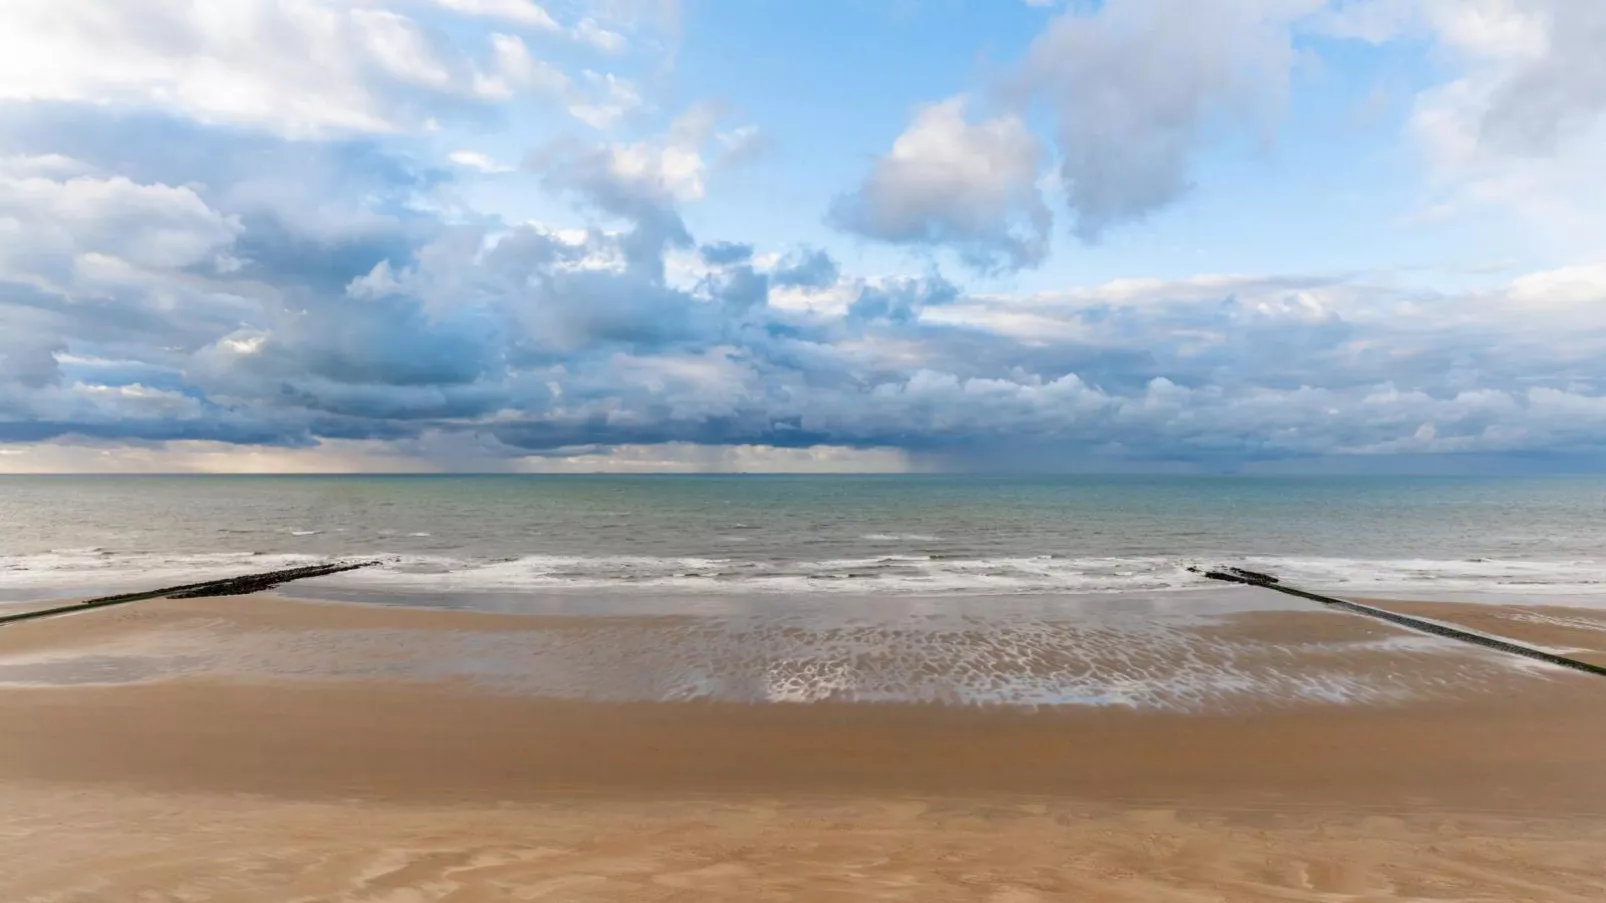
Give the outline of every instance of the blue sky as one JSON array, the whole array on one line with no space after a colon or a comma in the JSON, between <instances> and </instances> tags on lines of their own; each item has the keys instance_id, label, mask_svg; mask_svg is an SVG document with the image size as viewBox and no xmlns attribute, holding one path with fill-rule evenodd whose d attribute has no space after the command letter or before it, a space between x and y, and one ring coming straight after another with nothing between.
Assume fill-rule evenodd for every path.
<instances>
[{"instance_id":1,"label":"blue sky","mask_svg":"<svg viewBox=\"0 0 1606 903\"><path fill-rule=\"evenodd\" d=\"M1606 72L1595 49L1606 39L1606 8L1593 0L818 0L149 0L14 0L0 15L0 471L1153 469L1160 470L1530 470L1599 466L1606 432Z\"/></svg>"}]
</instances>

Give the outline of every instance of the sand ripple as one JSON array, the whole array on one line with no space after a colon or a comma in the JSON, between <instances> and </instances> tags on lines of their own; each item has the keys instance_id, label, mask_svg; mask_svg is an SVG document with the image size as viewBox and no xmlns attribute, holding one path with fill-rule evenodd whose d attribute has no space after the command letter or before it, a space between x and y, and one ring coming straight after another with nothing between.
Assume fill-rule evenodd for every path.
<instances>
[{"instance_id":1,"label":"sand ripple","mask_svg":"<svg viewBox=\"0 0 1606 903\"><path fill-rule=\"evenodd\" d=\"M97 791L73 795L11 790L0 794L0 897L33 903L122 903L131 899L247 903L488 903L492 901L818 901L899 900L1022 903L1057 900L1165 901L1522 900L1548 902L1598 900L1603 885L1598 855L1606 836L1600 825L1437 813L1326 816L1273 810L1184 815L1167 809L1114 810L1054 803L891 800L566 803L485 809L368 808L201 797L160 798Z\"/></svg>"}]
</instances>

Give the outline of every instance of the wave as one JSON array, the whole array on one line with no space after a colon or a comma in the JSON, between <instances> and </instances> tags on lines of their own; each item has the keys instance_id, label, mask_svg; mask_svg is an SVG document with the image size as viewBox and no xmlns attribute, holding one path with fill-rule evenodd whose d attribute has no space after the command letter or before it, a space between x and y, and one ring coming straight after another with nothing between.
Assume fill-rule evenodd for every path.
<instances>
[{"instance_id":1,"label":"wave","mask_svg":"<svg viewBox=\"0 0 1606 903\"><path fill-rule=\"evenodd\" d=\"M322 584L353 590L459 593L506 593L584 590L720 593L1055 593L1164 592L1219 587L1186 570L1189 566L1229 564L1277 574L1292 584L1342 595L1484 593L1511 595L1606 595L1606 560L1401 559L1382 560L1300 557L1257 557L1206 559L1159 556L1098 557L1040 556L968 558L942 554L888 554L862 557L795 561L748 558L524 555L520 556L393 555L388 565L318 580ZM31 594L166 585L315 563L326 558L306 554L113 552L96 548L0 557L0 593Z\"/></svg>"},{"instance_id":2,"label":"wave","mask_svg":"<svg viewBox=\"0 0 1606 903\"><path fill-rule=\"evenodd\" d=\"M92 549L62 549L31 555L0 555L0 599L19 596L70 596L82 593L168 586L262 571L285 569L320 562L323 558L301 554L263 554L252 552L173 554L138 552L119 553Z\"/></svg>"},{"instance_id":3,"label":"wave","mask_svg":"<svg viewBox=\"0 0 1606 903\"><path fill-rule=\"evenodd\" d=\"M1275 573L1288 582L1302 586L1330 588L1339 594L1359 595L1369 591L1396 594L1414 591L1472 593L1606 595L1606 559L1393 559L1365 560L1338 558L1268 556L1243 558L1241 566Z\"/></svg>"}]
</instances>

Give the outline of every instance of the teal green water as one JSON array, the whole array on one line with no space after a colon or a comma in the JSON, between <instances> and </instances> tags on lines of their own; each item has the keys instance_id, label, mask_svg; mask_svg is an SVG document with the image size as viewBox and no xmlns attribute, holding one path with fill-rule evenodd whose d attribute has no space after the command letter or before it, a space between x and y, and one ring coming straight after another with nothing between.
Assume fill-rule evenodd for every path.
<instances>
[{"instance_id":1,"label":"teal green water","mask_svg":"<svg viewBox=\"0 0 1606 903\"><path fill-rule=\"evenodd\" d=\"M0 477L0 597L20 598L347 555L397 556L391 567L344 579L346 587L431 592L606 590L677 592L1150 592L1198 586L1186 565L1230 562L1265 567L1323 586L1358 586L1380 591L1494 591L1593 594L1606 584L1606 478L1235 477L687 476L231 477Z\"/></svg>"}]
</instances>

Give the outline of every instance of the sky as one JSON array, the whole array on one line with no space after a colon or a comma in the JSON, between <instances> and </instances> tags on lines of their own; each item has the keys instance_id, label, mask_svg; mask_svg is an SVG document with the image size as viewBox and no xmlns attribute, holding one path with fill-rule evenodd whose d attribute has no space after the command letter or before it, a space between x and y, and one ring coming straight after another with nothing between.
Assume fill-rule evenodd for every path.
<instances>
[{"instance_id":1,"label":"sky","mask_svg":"<svg viewBox=\"0 0 1606 903\"><path fill-rule=\"evenodd\" d=\"M1593 0L176 0L9 0L0 6L0 472L1051 471L1533 473L1606 469L1606 62L1606 3Z\"/></svg>"}]
</instances>

